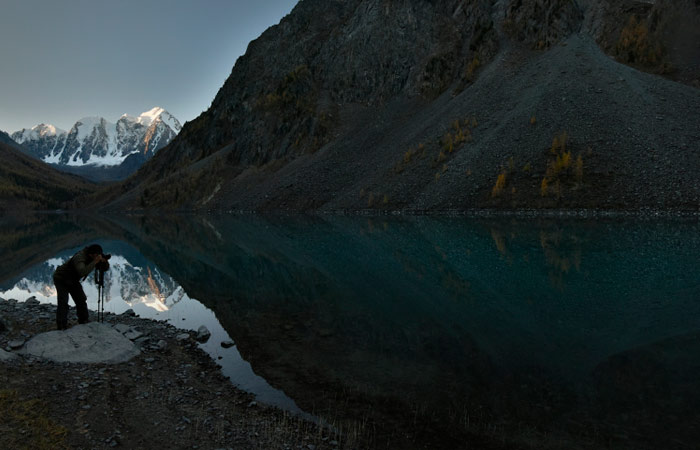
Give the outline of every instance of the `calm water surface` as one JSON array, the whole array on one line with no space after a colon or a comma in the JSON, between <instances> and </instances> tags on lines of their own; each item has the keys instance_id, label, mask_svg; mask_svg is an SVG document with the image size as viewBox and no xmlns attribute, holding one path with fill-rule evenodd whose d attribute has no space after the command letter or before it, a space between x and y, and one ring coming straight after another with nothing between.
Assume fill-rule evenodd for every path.
<instances>
[{"instance_id":1,"label":"calm water surface","mask_svg":"<svg viewBox=\"0 0 700 450\"><path fill-rule=\"evenodd\" d=\"M0 297L56 302L50 275L55 267L83 246L95 240L113 255L107 310L118 313L132 307L141 316L165 319L177 326L194 330L204 323L213 335L204 346L233 382L264 400L292 411L305 411L337 424L356 423L381 447L463 448L468 440L483 439L487 448L696 448L700 421L700 226L694 221L406 219L231 216L118 217L104 218L46 216L3 220ZM96 288L85 281L90 306L95 308ZM224 350L219 343L231 339L237 346Z\"/></svg>"}]
</instances>

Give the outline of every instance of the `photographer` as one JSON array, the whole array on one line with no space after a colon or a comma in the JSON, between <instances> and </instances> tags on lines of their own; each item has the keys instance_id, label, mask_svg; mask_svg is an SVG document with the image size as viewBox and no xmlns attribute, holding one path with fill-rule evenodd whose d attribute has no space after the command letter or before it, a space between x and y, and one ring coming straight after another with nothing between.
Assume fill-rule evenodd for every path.
<instances>
[{"instance_id":1,"label":"photographer","mask_svg":"<svg viewBox=\"0 0 700 450\"><path fill-rule=\"evenodd\" d=\"M53 278L57 291L57 326L59 330L64 330L68 328L68 294L72 297L77 309L78 322L81 324L89 322L88 317L87 298L81 285L81 279L85 279L98 264L104 265L108 264L106 256L103 253L101 246L94 244L83 249L78 252L66 262L57 268L53 274Z\"/></svg>"}]
</instances>

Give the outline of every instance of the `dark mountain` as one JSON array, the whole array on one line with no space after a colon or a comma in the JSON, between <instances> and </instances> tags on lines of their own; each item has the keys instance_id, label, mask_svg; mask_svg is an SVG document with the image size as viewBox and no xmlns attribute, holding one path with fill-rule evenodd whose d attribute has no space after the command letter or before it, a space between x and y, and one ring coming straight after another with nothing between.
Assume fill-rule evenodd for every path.
<instances>
[{"instance_id":1,"label":"dark mountain","mask_svg":"<svg viewBox=\"0 0 700 450\"><path fill-rule=\"evenodd\" d=\"M0 130L0 144L5 144L14 147L18 149L21 149L21 145L19 144L15 141L6 133Z\"/></svg>"},{"instance_id":2,"label":"dark mountain","mask_svg":"<svg viewBox=\"0 0 700 450\"><path fill-rule=\"evenodd\" d=\"M0 143L0 207L0 211L7 212L20 212L28 210L44 210L80 206L77 199L86 195L94 189L94 185L77 176L62 173L39 161L21 152L11 145Z\"/></svg>"},{"instance_id":3,"label":"dark mountain","mask_svg":"<svg viewBox=\"0 0 700 450\"><path fill-rule=\"evenodd\" d=\"M251 43L207 111L185 126L179 136L127 182L94 200L118 208L353 210L363 209L460 210L475 208L513 208L698 209L700 194L695 175L700 168L700 151L697 126L700 121L700 91L691 85L697 81L700 41L696 37L700 6L696 0L644 2L613 0L467 0L390 2L382 0L301 0L291 14Z\"/></svg>"}]
</instances>

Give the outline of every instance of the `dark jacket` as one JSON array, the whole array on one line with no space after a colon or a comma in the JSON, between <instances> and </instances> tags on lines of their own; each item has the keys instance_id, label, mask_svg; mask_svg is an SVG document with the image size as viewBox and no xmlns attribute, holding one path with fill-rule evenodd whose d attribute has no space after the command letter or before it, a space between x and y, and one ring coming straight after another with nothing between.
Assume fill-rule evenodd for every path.
<instances>
[{"instance_id":1,"label":"dark jacket","mask_svg":"<svg viewBox=\"0 0 700 450\"><path fill-rule=\"evenodd\" d=\"M66 262L56 269L53 276L54 280L58 280L67 283L80 282L80 279L87 276L95 267L95 262L89 258L86 247L77 253Z\"/></svg>"}]
</instances>

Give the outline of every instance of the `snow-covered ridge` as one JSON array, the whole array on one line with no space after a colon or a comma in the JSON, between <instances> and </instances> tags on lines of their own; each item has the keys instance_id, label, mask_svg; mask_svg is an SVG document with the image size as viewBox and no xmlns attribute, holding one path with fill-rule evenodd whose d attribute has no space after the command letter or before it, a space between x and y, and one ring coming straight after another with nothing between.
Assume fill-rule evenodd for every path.
<instances>
[{"instance_id":1,"label":"snow-covered ridge","mask_svg":"<svg viewBox=\"0 0 700 450\"><path fill-rule=\"evenodd\" d=\"M67 132L54 126L45 124L42 123L30 129L24 129L19 132L12 134L13 139L17 142L21 144L28 141L34 140L38 140L42 138L53 137L64 134Z\"/></svg>"},{"instance_id":2,"label":"snow-covered ridge","mask_svg":"<svg viewBox=\"0 0 700 450\"><path fill-rule=\"evenodd\" d=\"M181 123L167 111L160 107L156 107L135 117L126 114L120 117L116 123L112 123L100 117L86 117L78 120L72 128L66 132L51 125L41 124L29 129L24 129L10 135L14 140L25 147L31 154L47 163L71 166L93 165L98 166L118 166L130 155L141 153L146 160L171 141L181 130Z\"/></svg>"}]
</instances>

